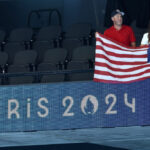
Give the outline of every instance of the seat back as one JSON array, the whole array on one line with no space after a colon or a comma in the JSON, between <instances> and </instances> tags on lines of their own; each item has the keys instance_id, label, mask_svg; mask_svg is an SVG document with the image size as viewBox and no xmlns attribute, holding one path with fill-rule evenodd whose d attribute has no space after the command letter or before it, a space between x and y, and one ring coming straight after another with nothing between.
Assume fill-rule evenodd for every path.
<instances>
[{"instance_id":1,"label":"seat back","mask_svg":"<svg viewBox=\"0 0 150 150\"><path fill-rule=\"evenodd\" d=\"M41 28L38 34L37 35L36 40L39 41L49 41L58 39L61 34L61 27L58 25L54 25L56 26L50 26Z\"/></svg>"},{"instance_id":2,"label":"seat back","mask_svg":"<svg viewBox=\"0 0 150 150\"><path fill-rule=\"evenodd\" d=\"M33 33L32 29L28 28L20 28L12 30L9 36L8 41L11 42L26 42L31 40L33 35Z\"/></svg>"}]
</instances>

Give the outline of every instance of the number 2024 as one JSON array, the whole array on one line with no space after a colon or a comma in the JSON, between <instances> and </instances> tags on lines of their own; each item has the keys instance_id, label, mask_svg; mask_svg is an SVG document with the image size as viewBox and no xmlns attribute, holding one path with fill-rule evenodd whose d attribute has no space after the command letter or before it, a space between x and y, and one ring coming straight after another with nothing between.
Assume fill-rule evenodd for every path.
<instances>
[{"instance_id":1,"label":"number 2024","mask_svg":"<svg viewBox=\"0 0 150 150\"><path fill-rule=\"evenodd\" d=\"M117 110L115 110L112 108L116 105L117 101L117 98L115 94L108 94L105 98L105 103L110 106L108 108L105 113L105 114L109 115L113 114L117 114ZM70 96L65 96L67 97L63 98L62 103L63 107L66 107L66 109L63 114L64 117L74 116L75 115L74 112L71 112L71 108L73 107L74 103L74 101L72 97ZM135 113L135 98L132 98L132 102L130 104L128 100L128 95L126 92L124 95L124 100L125 106L126 106L131 109L132 113ZM69 105L67 107L67 101L69 101ZM88 96L92 96L94 95L90 95ZM111 98L111 102L110 100ZM97 102L98 104L98 101Z\"/></svg>"}]
</instances>

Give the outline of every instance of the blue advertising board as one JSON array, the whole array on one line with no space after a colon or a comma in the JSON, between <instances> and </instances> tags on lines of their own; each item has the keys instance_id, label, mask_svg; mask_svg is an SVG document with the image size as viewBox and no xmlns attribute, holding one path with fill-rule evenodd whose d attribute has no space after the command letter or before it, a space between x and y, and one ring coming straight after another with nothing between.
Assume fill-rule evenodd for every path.
<instances>
[{"instance_id":1,"label":"blue advertising board","mask_svg":"<svg viewBox=\"0 0 150 150\"><path fill-rule=\"evenodd\" d=\"M136 125L150 125L150 80L148 79L143 81L127 84L115 84L97 83L92 81L78 82L65 82L61 83L39 84L24 85L8 86L0 86L0 132L15 131L25 131L40 130L63 129L83 128L104 127L133 126Z\"/></svg>"}]
</instances>

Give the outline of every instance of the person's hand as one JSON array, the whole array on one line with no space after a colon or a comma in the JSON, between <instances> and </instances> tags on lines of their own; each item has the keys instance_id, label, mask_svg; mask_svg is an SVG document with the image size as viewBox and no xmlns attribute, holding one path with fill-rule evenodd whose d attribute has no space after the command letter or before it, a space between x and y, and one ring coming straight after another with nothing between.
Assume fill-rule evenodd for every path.
<instances>
[{"instance_id":1,"label":"person's hand","mask_svg":"<svg viewBox=\"0 0 150 150\"><path fill-rule=\"evenodd\" d=\"M96 39L96 34L99 32L95 32L95 37Z\"/></svg>"}]
</instances>

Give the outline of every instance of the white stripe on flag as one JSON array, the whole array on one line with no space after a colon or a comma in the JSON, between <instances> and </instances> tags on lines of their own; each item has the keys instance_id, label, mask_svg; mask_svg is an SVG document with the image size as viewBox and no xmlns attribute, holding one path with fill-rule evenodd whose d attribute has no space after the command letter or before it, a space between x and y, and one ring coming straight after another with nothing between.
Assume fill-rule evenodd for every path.
<instances>
[{"instance_id":1,"label":"white stripe on flag","mask_svg":"<svg viewBox=\"0 0 150 150\"><path fill-rule=\"evenodd\" d=\"M106 72L113 73L111 74L118 75L133 75L144 72L145 71L150 69L150 65L149 67L147 67L133 71L127 72L123 71L125 72L121 71L115 71L111 70L106 67L96 66L95 64L95 70L101 71L102 70Z\"/></svg>"},{"instance_id":2,"label":"white stripe on flag","mask_svg":"<svg viewBox=\"0 0 150 150\"><path fill-rule=\"evenodd\" d=\"M136 52L130 51L122 51L120 48L120 50L113 48L113 49L109 47L104 45L100 42L98 42L100 41L96 42L96 45L103 47L106 51L112 52L118 54L127 54L138 55L142 55L147 54L147 49L144 49L144 51L134 51Z\"/></svg>"},{"instance_id":3,"label":"white stripe on flag","mask_svg":"<svg viewBox=\"0 0 150 150\"><path fill-rule=\"evenodd\" d=\"M129 57L123 58L117 57L109 55L109 60L110 59L115 61L128 62L133 62L138 61L147 63L145 62L147 62L147 58L127 58ZM102 50L98 50L97 49L96 54L101 54L107 57L108 55L109 54L107 54Z\"/></svg>"}]
</instances>

